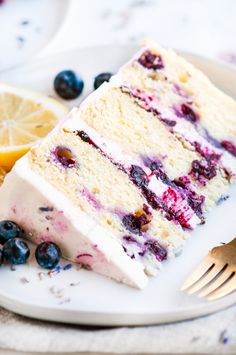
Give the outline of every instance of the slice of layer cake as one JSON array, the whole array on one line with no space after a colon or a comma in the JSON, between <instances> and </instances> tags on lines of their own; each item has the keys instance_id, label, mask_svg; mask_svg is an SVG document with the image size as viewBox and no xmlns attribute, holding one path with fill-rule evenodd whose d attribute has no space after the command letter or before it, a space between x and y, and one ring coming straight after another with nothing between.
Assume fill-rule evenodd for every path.
<instances>
[{"instance_id":1,"label":"slice of layer cake","mask_svg":"<svg viewBox=\"0 0 236 355\"><path fill-rule=\"evenodd\" d=\"M196 151L212 165L215 165L215 160L225 171L229 178L235 176L236 168L236 123L236 102L231 98L214 86L206 76L183 58L171 50L162 48L153 41L147 41L147 46L134 56L132 60L122 67L118 75L119 81L121 81L129 93L139 105L165 124L169 131L173 133L178 139L182 140L183 144Z\"/></svg>"},{"instance_id":2,"label":"slice of layer cake","mask_svg":"<svg viewBox=\"0 0 236 355\"><path fill-rule=\"evenodd\" d=\"M155 113L143 106L132 94L130 89L119 82L116 77L112 84L106 84L84 102L80 107L79 117L91 127L95 128L104 139L123 147L126 152L133 160L132 165L138 166L136 170L129 173L133 180L141 189L147 201L154 209L161 210L166 216L179 223L185 228L193 228L204 221L204 214L222 197L229 185L229 175L220 164L221 155L215 152L210 154L211 159L202 156L198 151L193 149L190 143L182 137L180 138L170 130L170 126L157 117ZM120 162L114 153L112 157L113 161Z\"/></svg>"},{"instance_id":3,"label":"slice of layer cake","mask_svg":"<svg viewBox=\"0 0 236 355\"><path fill-rule=\"evenodd\" d=\"M235 179L236 167L235 151L236 133L236 103L213 86L206 77L191 65L171 51L165 50L152 43L143 49L128 63L119 72L110 83L105 83L84 101L80 108L72 111L67 120L19 161L6 179L0 191L0 199L5 202L0 207L0 218L13 220L26 230L30 239L35 242L54 241L60 246L65 257L97 272L133 286L143 288L147 281L147 275L155 275L164 261L179 253L184 245L187 235L184 229L193 229L199 224L204 223L207 211L222 198L231 182Z\"/></svg>"},{"instance_id":4,"label":"slice of layer cake","mask_svg":"<svg viewBox=\"0 0 236 355\"><path fill-rule=\"evenodd\" d=\"M12 220L24 228L27 232L30 239L37 243L44 241L54 241L61 247L64 256L69 259L92 269L97 272L137 287L143 287L146 280L145 274L154 275L160 268L162 262L176 254L182 249L186 236L181 227L168 219L159 210L155 210L148 204L139 187L134 183L121 164L113 162L105 150L101 150L91 139L97 134L80 123L75 112L58 131L55 131L31 150L29 154L17 162L16 166L7 177L0 191L1 200L6 202L0 206L0 217Z\"/></svg>"}]
</instances>

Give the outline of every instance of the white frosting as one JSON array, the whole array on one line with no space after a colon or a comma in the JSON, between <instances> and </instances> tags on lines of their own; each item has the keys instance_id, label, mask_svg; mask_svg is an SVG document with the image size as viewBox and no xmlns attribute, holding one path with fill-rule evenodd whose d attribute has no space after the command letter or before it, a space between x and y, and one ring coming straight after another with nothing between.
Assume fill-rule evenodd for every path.
<instances>
[{"instance_id":1,"label":"white frosting","mask_svg":"<svg viewBox=\"0 0 236 355\"><path fill-rule=\"evenodd\" d=\"M68 198L57 190L41 177L32 171L28 162L28 157L27 155L18 161L13 169L7 176L0 190L0 199L5 203L0 205L0 214L1 218L10 219L21 225L29 234L29 239L35 242L46 240L55 241L62 249L63 255L70 260L79 262L83 257L83 262L90 265L94 271L135 287L142 288L147 284L147 278L143 270L142 264L132 259L124 253L122 246L117 242L115 236L99 225L90 217L72 204ZM43 212L38 209L43 206L44 207L48 206L53 207L53 211L49 212ZM47 214L50 218L46 218Z\"/></svg>"}]
</instances>

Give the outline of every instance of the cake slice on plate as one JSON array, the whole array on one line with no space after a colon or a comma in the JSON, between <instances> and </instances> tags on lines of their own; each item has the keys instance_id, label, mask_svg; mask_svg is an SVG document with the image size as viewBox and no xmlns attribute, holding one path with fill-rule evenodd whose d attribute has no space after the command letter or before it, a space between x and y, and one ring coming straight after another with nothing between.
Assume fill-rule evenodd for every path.
<instances>
[{"instance_id":1,"label":"cake slice on plate","mask_svg":"<svg viewBox=\"0 0 236 355\"><path fill-rule=\"evenodd\" d=\"M65 257L99 273L138 288L143 288L147 281L147 275L155 275L164 261L179 253L182 249L188 235L185 230L194 228L205 220L207 211L219 201L235 177L236 163L234 151L236 106L235 102L213 86L205 76L171 51L165 50L154 44L149 44L121 69L111 82L104 84L84 101L80 108L72 110L68 118L47 137L33 147L31 151L17 163L0 188L0 199L5 202L0 207L0 217L12 220L24 228L32 242L53 241L60 246Z\"/></svg>"},{"instance_id":2,"label":"cake slice on plate","mask_svg":"<svg viewBox=\"0 0 236 355\"><path fill-rule=\"evenodd\" d=\"M143 287L146 281L146 274L155 275L163 261L177 253L181 250L186 236L180 225L168 220L159 210L155 210L148 204L139 187L134 184L121 164L113 161L106 150L100 149L92 139L96 134L81 121L76 110L70 116L63 126L51 134L32 149L30 153L17 162L11 173L7 176L0 191L1 199L5 201L0 208L0 218L12 220L24 228L27 232L30 239L37 243L44 241L53 241L60 246L65 257L97 272L136 287Z\"/></svg>"}]
</instances>

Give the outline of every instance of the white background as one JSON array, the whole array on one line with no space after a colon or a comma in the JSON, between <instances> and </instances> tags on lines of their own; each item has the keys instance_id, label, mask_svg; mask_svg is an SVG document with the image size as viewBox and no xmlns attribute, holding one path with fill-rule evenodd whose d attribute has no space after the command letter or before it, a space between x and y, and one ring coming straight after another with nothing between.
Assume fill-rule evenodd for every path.
<instances>
[{"instance_id":1,"label":"white background","mask_svg":"<svg viewBox=\"0 0 236 355\"><path fill-rule=\"evenodd\" d=\"M12 65L18 60L31 60L36 56L43 56L73 48L103 44L128 43L141 43L146 36L152 37L163 45L180 49L216 59L223 59L236 65L236 0L230 0L49 0L6 0L5 4L0 7L0 70ZM24 20L28 20L29 24L25 26L20 25ZM19 42L19 37L23 37L24 43Z\"/></svg>"}]
</instances>

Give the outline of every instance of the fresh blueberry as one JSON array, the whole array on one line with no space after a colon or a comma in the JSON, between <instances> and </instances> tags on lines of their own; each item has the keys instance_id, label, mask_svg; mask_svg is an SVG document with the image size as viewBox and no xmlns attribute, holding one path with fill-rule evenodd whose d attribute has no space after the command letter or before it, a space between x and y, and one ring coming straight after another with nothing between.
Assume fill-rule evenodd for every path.
<instances>
[{"instance_id":1,"label":"fresh blueberry","mask_svg":"<svg viewBox=\"0 0 236 355\"><path fill-rule=\"evenodd\" d=\"M2 265L3 261L3 252L0 248L0 267Z\"/></svg>"},{"instance_id":2,"label":"fresh blueberry","mask_svg":"<svg viewBox=\"0 0 236 355\"><path fill-rule=\"evenodd\" d=\"M0 244L2 244L2 245L9 240L13 238L19 237L19 238L23 237L24 233L24 231L15 223L11 221L7 220L2 220L4 221L0 221Z\"/></svg>"},{"instance_id":3,"label":"fresh blueberry","mask_svg":"<svg viewBox=\"0 0 236 355\"><path fill-rule=\"evenodd\" d=\"M54 80L54 88L57 94L62 98L68 100L76 99L82 92L84 87L84 83L82 79L78 77L77 76L75 72L71 70L65 70L58 73Z\"/></svg>"},{"instance_id":4,"label":"fresh blueberry","mask_svg":"<svg viewBox=\"0 0 236 355\"><path fill-rule=\"evenodd\" d=\"M35 256L38 263L41 267L47 269L51 269L55 267L59 262L61 257L61 251L60 249L55 243L51 242L43 242L37 246L35 253Z\"/></svg>"},{"instance_id":5,"label":"fresh blueberry","mask_svg":"<svg viewBox=\"0 0 236 355\"><path fill-rule=\"evenodd\" d=\"M113 74L108 72L103 72L105 73L102 73L96 76L94 80L94 89L96 89L100 86L105 82L108 82Z\"/></svg>"},{"instance_id":6,"label":"fresh blueberry","mask_svg":"<svg viewBox=\"0 0 236 355\"><path fill-rule=\"evenodd\" d=\"M26 263L27 260L30 254L30 250L27 244L22 240L18 238L14 238L9 240L4 244L3 249L3 257L5 261L13 265L18 265Z\"/></svg>"}]
</instances>

